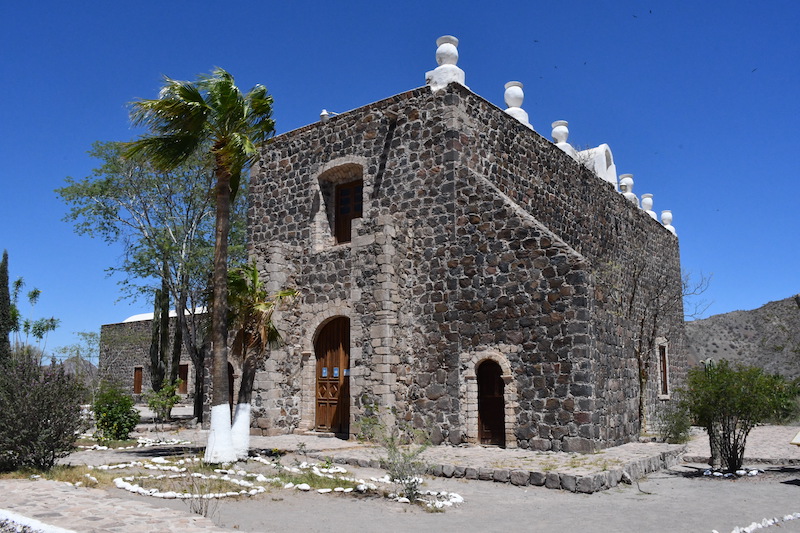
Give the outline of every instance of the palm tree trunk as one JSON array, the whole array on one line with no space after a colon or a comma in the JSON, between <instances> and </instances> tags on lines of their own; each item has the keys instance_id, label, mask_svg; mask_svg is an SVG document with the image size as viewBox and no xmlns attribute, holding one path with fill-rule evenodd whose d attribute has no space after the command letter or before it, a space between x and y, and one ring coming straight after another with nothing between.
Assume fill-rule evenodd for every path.
<instances>
[{"instance_id":1,"label":"palm tree trunk","mask_svg":"<svg viewBox=\"0 0 800 533\"><path fill-rule=\"evenodd\" d=\"M259 360L256 354L252 354L248 357L246 352L245 355L240 386L232 429L232 439L234 448L239 459L246 459L249 453L251 410L251 400L254 381Z\"/></svg>"},{"instance_id":2,"label":"palm tree trunk","mask_svg":"<svg viewBox=\"0 0 800 533\"><path fill-rule=\"evenodd\" d=\"M231 436L231 416L229 404L227 330L226 324L227 306L227 274L228 236L230 228L230 174L222 163L218 154L215 172L217 178L216 195L216 221L213 283L212 324L212 393L210 427L204 461L210 463L234 462L236 458Z\"/></svg>"}]
</instances>

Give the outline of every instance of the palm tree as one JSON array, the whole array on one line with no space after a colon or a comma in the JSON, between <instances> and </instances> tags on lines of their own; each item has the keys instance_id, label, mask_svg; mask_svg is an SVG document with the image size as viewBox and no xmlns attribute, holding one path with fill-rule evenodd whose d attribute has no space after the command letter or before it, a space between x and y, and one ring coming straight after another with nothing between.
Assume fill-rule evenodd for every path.
<instances>
[{"instance_id":1,"label":"palm tree","mask_svg":"<svg viewBox=\"0 0 800 533\"><path fill-rule=\"evenodd\" d=\"M264 286L255 262L231 271L228 278L229 288L229 324L234 333L233 349L232 353L241 367L241 377L232 429L233 446L239 459L246 459L249 449L251 400L256 371L267 355L269 349L277 347L282 344L282 338L272 319L274 310L284 301L294 297L297 293L292 289L285 289L271 296Z\"/></svg>"},{"instance_id":2,"label":"palm tree","mask_svg":"<svg viewBox=\"0 0 800 533\"><path fill-rule=\"evenodd\" d=\"M231 205L237 191L242 173L257 157L256 146L274 134L274 122L271 117L273 100L263 85L257 85L244 95L235 84L233 76L218 67L209 75L201 75L195 82L179 81L166 77L158 99L132 102L131 118L134 125L146 126L151 133L130 144L127 150L128 155L142 155L162 169L172 169L199 151L206 151L213 158L216 183L214 193L216 204L215 246L212 282L214 302L227 302L227 268ZM212 463L230 462L236 459L231 440L231 425L227 381L227 338L225 305L212 305L212 392L210 428L205 460Z\"/></svg>"}]
</instances>

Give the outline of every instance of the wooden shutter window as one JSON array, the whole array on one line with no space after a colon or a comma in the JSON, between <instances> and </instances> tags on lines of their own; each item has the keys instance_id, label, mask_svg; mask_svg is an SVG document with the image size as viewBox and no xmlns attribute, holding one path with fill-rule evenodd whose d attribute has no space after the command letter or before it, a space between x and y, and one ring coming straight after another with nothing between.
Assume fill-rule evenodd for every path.
<instances>
[{"instance_id":1,"label":"wooden shutter window","mask_svg":"<svg viewBox=\"0 0 800 533\"><path fill-rule=\"evenodd\" d=\"M345 243L351 241L351 237L352 219L362 218L363 200L363 180L359 180L336 185L335 202L334 235L337 243Z\"/></svg>"}]
</instances>

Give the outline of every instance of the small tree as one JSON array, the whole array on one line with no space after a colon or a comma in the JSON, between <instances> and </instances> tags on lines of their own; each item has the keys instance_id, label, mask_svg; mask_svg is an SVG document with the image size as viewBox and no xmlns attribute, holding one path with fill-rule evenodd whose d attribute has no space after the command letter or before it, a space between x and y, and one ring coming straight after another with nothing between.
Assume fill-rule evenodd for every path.
<instances>
[{"instance_id":1,"label":"small tree","mask_svg":"<svg viewBox=\"0 0 800 533\"><path fill-rule=\"evenodd\" d=\"M757 424L774 419L782 419L791 415L795 408L794 400L798 393L798 388L780 375L766 375L760 368L730 363L726 359L715 364L708 361L703 367L693 368L689 372L684 402L697 423L705 427L709 437L712 454L715 446L719 453L723 470L733 473L742 467L747 435Z\"/></svg>"},{"instance_id":2,"label":"small tree","mask_svg":"<svg viewBox=\"0 0 800 533\"><path fill-rule=\"evenodd\" d=\"M14 340L12 344L12 355L23 356L37 355L40 363L45 352L46 343L48 334L59 326L60 320L54 317L34 319L22 317L19 298L25 283L24 278L20 277L13 282L12 298L10 311L11 329L14 333ZM31 313L39 300L42 292L39 288L34 288L26 294ZM31 337L36 339L35 344L31 344Z\"/></svg>"},{"instance_id":3,"label":"small tree","mask_svg":"<svg viewBox=\"0 0 800 533\"><path fill-rule=\"evenodd\" d=\"M182 381L178 378L175 383L162 385L161 390L148 394L146 397L147 404L153 413L157 422L165 422L170 420L172 408L180 401L180 397L177 392Z\"/></svg>"},{"instance_id":4,"label":"small tree","mask_svg":"<svg viewBox=\"0 0 800 533\"><path fill-rule=\"evenodd\" d=\"M294 298L298 293L293 289L285 289L274 295L270 295L259 274L257 266L254 262L229 272L229 290L228 294L229 326L234 335L232 354L242 369L242 373L232 428L232 437L234 449L238 458L243 459L247 457L249 448L249 437L251 409L250 405L256 372L268 355L270 349L280 346L282 342L281 336L273 321L273 312L282 302Z\"/></svg>"}]
</instances>

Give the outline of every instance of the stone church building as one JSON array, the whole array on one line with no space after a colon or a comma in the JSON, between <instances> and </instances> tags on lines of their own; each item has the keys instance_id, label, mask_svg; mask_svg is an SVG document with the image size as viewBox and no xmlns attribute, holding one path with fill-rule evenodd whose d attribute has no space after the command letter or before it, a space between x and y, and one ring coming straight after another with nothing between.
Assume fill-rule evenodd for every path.
<instances>
[{"instance_id":1,"label":"stone church building","mask_svg":"<svg viewBox=\"0 0 800 533\"><path fill-rule=\"evenodd\" d=\"M650 418L685 376L679 245L667 211L659 224L648 202L640 209L629 176L619 186L610 149L588 150L586 159L566 143L565 122L554 123L557 145L534 132L521 108L521 84L507 84L505 111L467 89L457 61L457 39L446 37L438 40L437 69L428 73L427 85L333 117L323 110L322 121L278 136L262 148L260 160L250 173L249 250L273 290L295 286L303 295L277 319L287 345L272 352L256 381L253 427L269 434L311 430L349 436L356 432L359 418L376 413L389 423L405 423L426 433L433 443L480 443L542 450L590 452L639 438L640 409Z\"/></svg>"},{"instance_id":2,"label":"stone church building","mask_svg":"<svg viewBox=\"0 0 800 533\"><path fill-rule=\"evenodd\" d=\"M321 121L278 136L261 148L261 159L250 172L248 250L272 291L294 286L302 295L275 317L286 344L272 352L257 376L252 404L254 431L270 435L305 430L353 436L362 417L378 415L388 424L403 424L425 432L433 443L474 443L541 450L589 452L632 441L686 376L679 244L668 211L657 221L650 195L634 196L630 175L619 177L608 145L578 152L566 142L566 121L553 122L553 143L533 130L522 107L522 85L506 84L506 111L470 91L457 61L457 40L446 36L437 41L437 68L428 73L425 86L335 116L323 111Z\"/></svg>"}]
</instances>

